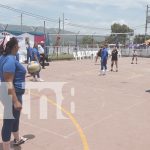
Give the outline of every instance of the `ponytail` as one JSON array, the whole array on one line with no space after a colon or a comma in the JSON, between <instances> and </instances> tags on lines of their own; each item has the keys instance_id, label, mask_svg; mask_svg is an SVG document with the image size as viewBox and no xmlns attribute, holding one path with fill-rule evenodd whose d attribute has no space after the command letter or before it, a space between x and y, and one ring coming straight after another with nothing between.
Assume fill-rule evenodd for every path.
<instances>
[{"instance_id":1,"label":"ponytail","mask_svg":"<svg viewBox=\"0 0 150 150\"><path fill-rule=\"evenodd\" d=\"M6 44L6 46L3 52L3 55L7 55L11 54L12 50L17 43L18 45L18 42L16 38L14 37L10 38L10 39Z\"/></svg>"},{"instance_id":2,"label":"ponytail","mask_svg":"<svg viewBox=\"0 0 150 150\"><path fill-rule=\"evenodd\" d=\"M4 48L5 36L0 45L0 54L1 56L4 52Z\"/></svg>"}]
</instances>

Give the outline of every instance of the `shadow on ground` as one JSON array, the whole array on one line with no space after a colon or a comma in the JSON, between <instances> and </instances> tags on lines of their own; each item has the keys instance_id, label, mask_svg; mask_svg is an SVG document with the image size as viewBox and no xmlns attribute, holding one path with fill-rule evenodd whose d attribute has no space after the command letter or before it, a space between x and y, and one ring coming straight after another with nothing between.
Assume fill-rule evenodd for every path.
<instances>
[{"instance_id":1,"label":"shadow on ground","mask_svg":"<svg viewBox=\"0 0 150 150\"><path fill-rule=\"evenodd\" d=\"M150 90L146 90L145 92L150 93Z\"/></svg>"}]
</instances>

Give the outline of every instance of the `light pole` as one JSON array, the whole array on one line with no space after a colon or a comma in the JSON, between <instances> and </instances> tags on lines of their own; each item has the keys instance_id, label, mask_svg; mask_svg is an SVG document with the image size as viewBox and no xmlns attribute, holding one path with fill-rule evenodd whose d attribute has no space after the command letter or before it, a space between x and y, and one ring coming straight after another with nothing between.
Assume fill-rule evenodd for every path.
<instances>
[{"instance_id":1,"label":"light pole","mask_svg":"<svg viewBox=\"0 0 150 150\"><path fill-rule=\"evenodd\" d=\"M64 16L64 12L63 15L63 48L64 46L64 20L65 22Z\"/></svg>"},{"instance_id":2,"label":"light pole","mask_svg":"<svg viewBox=\"0 0 150 150\"><path fill-rule=\"evenodd\" d=\"M61 30L60 25L61 21L60 20L60 16L59 19L59 28L58 33L59 35Z\"/></svg>"},{"instance_id":3,"label":"light pole","mask_svg":"<svg viewBox=\"0 0 150 150\"><path fill-rule=\"evenodd\" d=\"M46 21L44 21L44 36L46 33Z\"/></svg>"},{"instance_id":4,"label":"light pole","mask_svg":"<svg viewBox=\"0 0 150 150\"><path fill-rule=\"evenodd\" d=\"M149 18L148 14L149 16L149 8L150 8L147 4L146 13L146 18L145 31L145 42L147 38L147 29L149 21L148 18L149 20L148 16Z\"/></svg>"},{"instance_id":5,"label":"light pole","mask_svg":"<svg viewBox=\"0 0 150 150\"><path fill-rule=\"evenodd\" d=\"M76 44L75 49L77 53L78 42L77 41L77 37L80 32L79 30L76 35Z\"/></svg>"},{"instance_id":6,"label":"light pole","mask_svg":"<svg viewBox=\"0 0 150 150\"><path fill-rule=\"evenodd\" d=\"M45 47L46 41L46 21L44 21L44 41L45 39L44 43L44 47Z\"/></svg>"},{"instance_id":7,"label":"light pole","mask_svg":"<svg viewBox=\"0 0 150 150\"><path fill-rule=\"evenodd\" d=\"M21 12L21 32L23 31L23 27L22 29L23 25L23 14Z\"/></svg>"},{"instance_id":8,"label":"light pole","mask_svg":"<svg viewBox=\"0 0 150 150\"><path fill-rule=\"evenodd\" d=\"M69 20L66 18L65 17L63 12L63 30L62 43L63 45L62 50L64 47L65 43L64 39L65 29L65 20Z\"/></svg>"}]
</instances>

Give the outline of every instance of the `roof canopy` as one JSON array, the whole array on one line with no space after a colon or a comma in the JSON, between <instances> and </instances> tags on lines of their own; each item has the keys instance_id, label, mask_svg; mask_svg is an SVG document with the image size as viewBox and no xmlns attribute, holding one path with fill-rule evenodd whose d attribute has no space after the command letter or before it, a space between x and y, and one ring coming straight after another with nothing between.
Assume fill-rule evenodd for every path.
<instances>
[{"instance_id":1,"label":"roof canopy","mask_svg":"<svg viewBox=\"0 0 150 150\"><path fill-rule=\"evenodd\" d=\"M10 30L12 31L8 30L4 31L5 30L0 30L0 32L8 32L9 33L17 36L25 33L28 33L32 35L40 35L38 36L43 35L44 35L44 33L38 32L24 32L18 31L14 31Z\"/></svg>"}]
</instances>

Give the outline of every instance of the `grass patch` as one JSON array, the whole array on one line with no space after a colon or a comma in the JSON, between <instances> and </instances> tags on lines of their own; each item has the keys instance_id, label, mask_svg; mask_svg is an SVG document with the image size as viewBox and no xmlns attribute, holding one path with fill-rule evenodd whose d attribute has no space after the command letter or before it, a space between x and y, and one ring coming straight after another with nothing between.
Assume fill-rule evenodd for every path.
<instances>
[{"instance_id":1,"label":"grass patch","mask_svg":"<svg viewBox=\"0 0 150 150\"><path fill-rule=\"evenodd\" d=\"M70 60L74 59L73 55L71 54L63 53L59 53L61 54L56 55L58 54L50 54L48 58L50 60L48 61L61 60Z\"/></svg>"}]
</instances>

